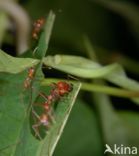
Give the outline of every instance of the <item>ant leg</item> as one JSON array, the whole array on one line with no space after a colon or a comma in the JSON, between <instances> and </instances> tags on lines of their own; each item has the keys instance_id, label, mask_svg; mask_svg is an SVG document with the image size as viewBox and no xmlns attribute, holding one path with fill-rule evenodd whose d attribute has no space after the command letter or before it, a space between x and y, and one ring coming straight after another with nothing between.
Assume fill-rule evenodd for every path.
<instances>
[{"instance_id":1,"label":"ant leg","mask_svg":"<svg viewBox=\"0 0 139 156\"><path fill-rule=\"evenodd\" d=\"M68 80L70 78L74 80L79 81L79 79L78 78L73 76L69 74L68 75Z\"/></svg>"},{"instance_id":2,"label":"ant leg","mask_svg":"<svg viewBox=\"0 0 139 156\"><path fill-rule=\"evenodd\" d=\"M32 112L34 116L33 117L35 116L36 117L35 119L34 117L36 123L36 119L37 117L38 121L38 123L33 125L32 127L35 133L35 137L38 136L40 140L42 140L41 136L40 136L38 128L41 124L40 122L40 118L38 114L33 110L35 109L32 109Z\"/></svg>"},{"instance_id":3,"label":"ant leg","mask_svg":"<svg viewBox=\"0 0 139 156\"><path fill-rule=\"evenodd\" d=\"M38 128L41 124L39 121L38 123L33 125L32 127L35 133L35 137L38 136L40 140L42 140L41 136L40 136Z\"/></svg>"},{"instance_id":4,"label":"ant leg","mask_svg":"<svg viewBox=\"0 0 139 156\"><path fill-rule=\"evenodd\" d=\"M56 87L56 83L52 82L54 83L51 83L50 85L52 88L53 91Z\"/></svg>"},{"instance_id":5,"label":"ant leg","mask_svg":"<svg viewBox=\"0 0 139 156\"><path fill-rule=\"evenodd\" d=\"M46 95L42 92L39 92L39 96L43 97L46 101L48 100Z\"/></svg>"},{"instance_id":6,"label":"ant leg","mask_svg":"<svg viewBox=\"0 0 139 156\"><path fill-rule=\"evenodd\" d=\"M51 121L52 121L53 124L57 123L56 122L54 114L55 114L54 111L53 107L51 107L49 112L47 112L49 116Z\"/></svg>"},{"instance_id":7,"label":"ant leg","mask_svg":"<svg viewBox=\"0 0 139 156\"><path fill-rule=\"evenodd\" d=\"M54 112L51 110L48 112L47 113L52 123L55 124L56 122L54 115Z\"/></svg>"},{"instance_id":8,"label":"ant leg","mask_svg":"<svg viewBox=\"0 0 139 156\"><path fill-rule=\"evenodd\" d=\"M40 117L33 108L32 106L32 112L35 117L39 120L40 120Z\"/></svg>"}]
</instances>

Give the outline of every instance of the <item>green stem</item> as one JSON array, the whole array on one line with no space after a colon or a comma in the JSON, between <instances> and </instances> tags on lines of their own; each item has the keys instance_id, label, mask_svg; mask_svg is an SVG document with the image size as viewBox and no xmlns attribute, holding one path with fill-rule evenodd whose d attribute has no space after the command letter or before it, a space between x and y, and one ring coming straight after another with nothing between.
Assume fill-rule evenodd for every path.
<instances>
[{"instance_id":1,"label":"green stem","mask_svg":"<svg viewBox=\"0 0 139 156\"><path fill-rule=\"evenodd\" d=\"M139 92L135 91L131 91L127 90L114 87L111 87L103 85L94 84L90 83L82 82L82 84L81 89L85 91L94 92L98 92L107 94L119 97L128 98L135 97L139 97ZM51 83L57 82L58 81L62 81L62 79L49 78L47 79L42 80L41 84L42 86L46 86L50 84ZM72 81L70 80L69 82L76 82L72 80ZM65 81L64 79L63 81Z\"/></svg>"}]
</instances>

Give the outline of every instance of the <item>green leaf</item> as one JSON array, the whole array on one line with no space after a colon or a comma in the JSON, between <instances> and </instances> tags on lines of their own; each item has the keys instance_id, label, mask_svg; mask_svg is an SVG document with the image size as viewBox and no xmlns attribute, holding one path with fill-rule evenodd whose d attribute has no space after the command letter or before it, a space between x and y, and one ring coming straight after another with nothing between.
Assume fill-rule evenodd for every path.
<instances>
[{"instance_id":1,"label":"green leaf","mask_svg":"<svg viewBox=\"0 0 139 156\"><path fill-rule=\"evenodd\" d=\"M68 95L66 100L59 100L57 108L55 112L55 117L56 123L51 125L46 136L43 140L38 140L32 133L32 127L30 119L30 107L35 101L36 97L39 93L40 81L43 77L41 70L41 62L36 59L36 64L40 63L36 68L35 78L33 79L31 88L27 89L23 88L23 84L27 77L27 71L22 71L29 67L33 65L30 60L34 61L34 59L26 58L15 58L10 56L6 54L1 51L1 71L4 72L16 73L21 72L15 75L3 73L0 74L0 78L1 88L0 97L1 95L0 102L1 105L0 110L0 127L1 125L0 134L0 141L1 139L0 146L0 155L4 156L8 155L15 156L27 155L25 156L41 156L52 155L55 147L62 133L64 126L65 125L78 92L81 84L73 84L73 89ZM48 47L51 32L54 20L54 14L50 11L46 25L43 32L41 34L36 54L40 54L36 57L42 59L44 56Z\"/></svg>"},{"instance_id":2,"label":"green leaf","mask_svg":"<svg viewBox=\"0 0 139 156\"><path fill-rule=\"evenodd\" d=\"M5 132L3 133L5 134L1 133L0 138L1 142L0 147L2 155L10 155L8 154L15 155L36 155L38 147L40 143L31 133L30 128L29 113L27 113L27 109L30 104L31 104L30 101L34 101L37 95L39 87L39 83L37 82L33 82L33 89L34 87L33 94L31 89L28 90L24 92L23 84L25 79L27 75L27 71L24 72L17 75L0 74L1 89L2 95L1 93L1 98L2 102L0 102L5 108L1 107L0 111L2 115L1 116L0 125L2 125L1 132ZM16 58L12 57L1 51L0 56L1 54L0 60L1 58L0 65L0 71L4 72L17 73L22 71L29 67L30 67L34 65L34 60L36 59L24 58ZM40 67L39 69L38 67L35 78L38 79L43 78ZM43 31L41 36L46 36L44 37L48 38L46 29L45 31L45 35L44 35ZM12 115L13 113L15 116L14 118L8 119L7 118ZM43 47L47 44L46 41L41 40L40 42L45 43ZM46 49L43 49L43 53L41 57L43 57L45 52L46 52ZM37 65L40 61L36 60L35 62ZM27 150L31 147L29 146L32 145L32 150ZM51 23L49 21L49 25L47 27L51 27ZM10 129L10 131L6 131L4 128ZM7 125L5 121L5 119L8 123ZM12 130L13 128L14 132L13 134ZM49 31L48 33L48 34L50 38ZM24 103L25 105L27 107L24 107ZM12 89L15 88L16 86L16 89ZM39 67L41 66L40 64ZM11 138L13 139L8 139Z\"/></svg>"},{"instance_id":3,"label":"green leaf","mask_svg":"<svg viewBox=\"0 0 139 156\"><path fill-rule=\"evenodd\" d=\"M119 115L117 113L113 108L110 100L109 97L103 94L101 94L95 93L94 96L95 105L97 109L99 116L101 124L103 134L104 138L104 144L107 144L113 146L114 144L121 145L121 144L128 145L127 135L127 131L126 127L124 127L122 120L121 120Z\"/></svg>"},{"instance_id":4,"label":"green leaf","mask_svg":"<svg viewBox=\"0 0 139 156\"><path fill-rule=\"evenodd\" d=\"M22 72L24 70L30 67L37 65L40 61L36 59L28 58L19 58L13 57L5 53L1 50L0 51L0 72L16 73ZM40 59L44 57L47 50L51 34L52 28L53 28L53 24L55 19L55 14L51 11L48 16L48 19L46 19L46 25L44 26L44 30L41 34L38 44L37 49L35 53L35 56Z\"/></svg>"},{"instance_id":5,"label":"green leaf","mask_svg":"<svg viewBox=\"0 0 139 156\"><path fill-rule=\"evenodd\" d=\"M52 125L49 132L44 139L45 140L40 141L33 136L31 132L31 127L29 118L29 114L27 112L28 107L31 96L31 90L30 89L26 91L23 90L23 83L24 79L23 74L19 73L21 74L16 75L6 74L1 74L0 77L1 86L0 99L0 127L1 125L0 134L0 141L1 139L0 146L0 155L5 156L9 155L14 156L18 156L22 155L31 156L39 155L40 156L49 155L53 152L57 142L61 135L65 124L69 115L74 102L76 97L79 90L80 84L76 84L73 86L73 90L68 96L65 101L63 100L59 101L55 114L56 118L55 116L56 123ZM34 90L36 89L34 84Z\"/></svg>"},{"instance_id":6,"label":"green leaf","mask_svg":"<svg viewBox=\"0 0 139 156\"><path fill-rule=\"evenodd\" d=\"M55 56L49 56L43 59L44 64L46 65L54 68L68 73L79 77L86 78L102 78L111 82L123 88L135 91L139 91L139 84L137 81L133 80L127 76L123 68L118 64L112 64L105 66L103 66L98 63L85 58L79 56L61 55L57 55ZM139 98L133 98L134 102L136 102L138 105L139 103Z\"/></svg>"},{"instance_id":7,"label":"green leaf","mask_svg":"<svg viewBox=\"0 0 139 156\"><path fill-rule=\"evenodd\" d=\"M139 137L138 132L139 128L138 123L139 115L136 113L124 111L120 112L118 112L115 110L113 108L109 98L106 95L102 94L94 94L95 105L97 109L98 114L100 119L101 126L103 134L104 141L104 145L107 144L111 147L115 146L113 145L115 144L120 146L122 145L125 147L137 147L138 149L139 141ZM124 154L116 154L116 156L120 155L121 156Z\"/></svg>"},{"instance_id":8,"label":"green leaf","mask_svg":"<svg viewBox=\"0 0 139 156\"><path fill-rule=\"evenodd\" d=\"M1 125L0 134L0 149L4 149L2 150L0 150L0 155L6 156L11 155L11 156L15 155L15 152L18 144L23 143L21 137L20 139L20 134L22 130L24 120L26 112L27 106L28 106L28 102L29 96L28 98L24 98L25 96L30 95L28 93L23 91L23 84L25 73L23 74L16 75L0 73L0 84L1 88L0 97L0 127Z\"/></svg>"},{"instance_id":9,"label":"green leaf","mask_svg":"<svg viewBox=\"0 0 139 156\"><path fill-rule=\"evenodd\" d=\"M37 65L40 61L36 59L28 58L21 58L13 57L7 54L1 50L0 51L0 72L4 72L11 73L15 74L21 72L30 67Z\"/></svg>"},{"instance_id":10,"label":"green leaf","mask_svg":"<svg viewBox=\"0 0 139 156\"><path fill-rule=\"evenodd\" d=\"M47 56L47 57L43 59L43 63L47 66L50 66L56 69L72 74L80 77L87 78L94 78L103 77L113 71L118 67L118 64L114 64L110 65L104 67L97 63L85 58L79 56L63 55L56 55L54 56Z\"/></svg>"},{"instance_id":11,"label":"green leaf","mask_svg":"<svg viewBox=\"0 0 139 156\"><path fill-rule=\"evenodd\" d=\"M134 147L138 147L139 143L139 137L138 130L139 132L139 127L138 120L139 122L139 117L138 113L127 111L121 111L117 113L119 114L119 115L124 124L124 125L127 129L128 136L128 140L130 144L131 147L136 146Z\"/></svg>"},{"instance_id":12,"label":"green leaf","mask_svg":"<svg viewBox=\"0 0 139 156\"><path fill-rule=\"evenodd\" d=\"M51 156L53 153L57 143L63 131L63 130L68 118L74 103L77 95L80 88L80 84L74 84L74 88L72 92L70 93L69 94L66 98L67 99L61 100L58 104L58 105L57 109L55 113L55 117L56 123L52 125L52 126L49 132L46 137L42 142L40 146L40 152L39 150L40 156Z\"/></svg>"},{"instance_id":13,"label":"green leaf","mask_svg":"<svg viewBox=\"0 0 139 156\"><path fill-rule=\"evenodd\" d=\"M91 109L91 107L88 107L87 104L78 98L75 103L75 106L74 106L69 118L69 121L66 126L62 136L58 144L54 153L54 156L86 156L84 155L91 156L93 155L98 156L102 156L103 154L103 142L102 140L100 127L98 123L97 116L94 110Z\"/></svg>"}]
</instances>

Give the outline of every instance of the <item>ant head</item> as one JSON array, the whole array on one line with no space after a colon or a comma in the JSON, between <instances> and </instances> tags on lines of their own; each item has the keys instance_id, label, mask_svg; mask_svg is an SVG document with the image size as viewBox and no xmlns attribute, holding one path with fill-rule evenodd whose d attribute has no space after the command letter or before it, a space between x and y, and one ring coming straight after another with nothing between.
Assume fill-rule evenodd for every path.
<instances>
[{"instance_id":1,"label":"ant head","mask_svg":"<svg viewBox=\"0 0 139 156\"><path fill-rule=\"evenodd\" d=\"M57 84L57 87L59 90L62 89L69 91L71 91L71 84L68 83L63 81L59 81Z\"/></svg>"},{"instance_id":2,"label":"ant head","mask_svg":"<svg viewBox=\"0 0 139 156\"><path fill-rule=\"evenodd\" d=\"M61 95L61 96L71 91L72 89L72 85L68 83L63 81L59 81L57 84L57 87L59 91L59 95Z\"/></svg>"}]
</instances>

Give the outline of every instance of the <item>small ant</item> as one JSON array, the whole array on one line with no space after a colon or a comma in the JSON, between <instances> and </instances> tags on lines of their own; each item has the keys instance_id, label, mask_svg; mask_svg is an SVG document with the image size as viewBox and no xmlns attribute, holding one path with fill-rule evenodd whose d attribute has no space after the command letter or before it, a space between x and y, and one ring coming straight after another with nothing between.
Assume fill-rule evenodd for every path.
<instances>
[{"instance_id":1,"label":"small ant","mask_svg":"<svg viewBox=\"0 0 139 156\"><path fill-rule=\"evenodd\" d=\"M27 77L24 82L24 87L25 89L29 88L33 79L35 74L35 70L34 67L30 67L32 68L29 68Z\"/></svg>"},{"instance_id":2,"label":"small ant","mask_svg":"<svg viewBox=\"0 0 139 156\"><path fill-rule=\"evenodd\" d=\"M34 25L34 28L32 32L32 38L37 40L38 39L38 35L42 28L45 22L45 19L43 18L39 18L41 19L36 20L33 25Z\"/></svg>"},{"instance_id":3,"label":"small ant","mask_svg":"<svg viewBox=\"0 0 139 156\"><path fill-rule=\"evenodd\" d=\"M64 95L69 93L72 89L72 85L68 83L63 81L58 81L60 82L54 83L52 84L53 88L50 92L50 95L47 96L45 93L40 92L39 95L40 96L44 98L45 102L41 103L43 104L39 104L37 105L42 106L43 110L43 113L39 116L33 109L33 114L37 117L38 121L37 123L32 126L32 127L34 130L36 134L34 135L37 136L41 139L41 137L39 133L38 129L41 125L46 127L48 129L50 125L51 121L53 123L55 123L55 120L53 115L54 115L52 106L53 102L55 102L60 99L60 97L64 96Z\"/></svg>"}]
</instances>

